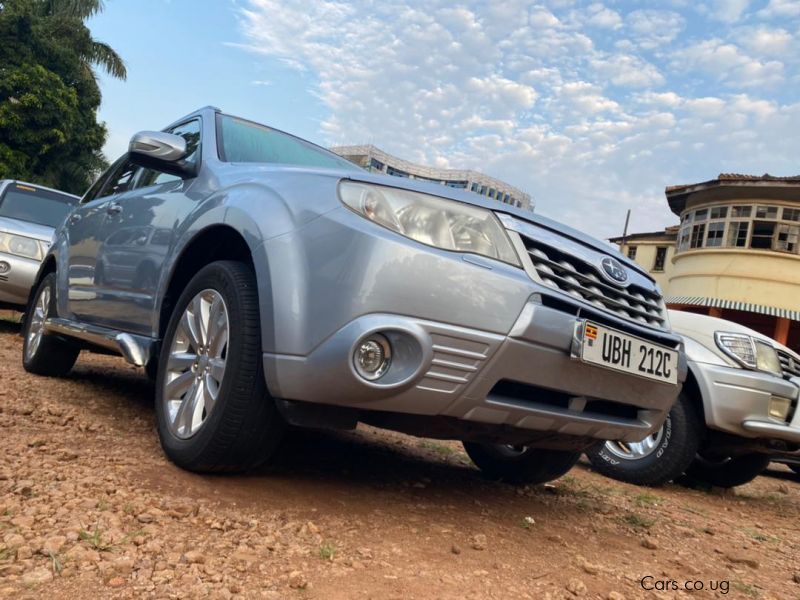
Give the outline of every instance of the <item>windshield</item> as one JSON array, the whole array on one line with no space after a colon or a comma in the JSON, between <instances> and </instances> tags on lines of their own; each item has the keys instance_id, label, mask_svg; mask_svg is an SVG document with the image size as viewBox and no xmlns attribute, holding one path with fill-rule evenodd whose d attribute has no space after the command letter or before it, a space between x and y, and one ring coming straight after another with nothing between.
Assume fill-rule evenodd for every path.
<instances>
[{"instance_id":1,"label":"windshield","mask_svg":"<svg viewBox=\"0 0 800 600\"><path fill-rule=\"evenodd\" d=\"M220 159L229 162L262 163L281 164L361 171L356 165L320 147L296 137L262 125L226 115L220 115L219 142Z\"/></svg>"},{"instance_id":2,"label":"windshield","mask_svg":"<svg viewBox=\"0 0 800 600\"><path fill-rule=\"evenodd\" d=\"M78 202L77 198L68 195L21 184L12 184L6 191L0 200L0 216L49 226L54 228L61 224L74 205Z\"/></svg>"}]
</instances>

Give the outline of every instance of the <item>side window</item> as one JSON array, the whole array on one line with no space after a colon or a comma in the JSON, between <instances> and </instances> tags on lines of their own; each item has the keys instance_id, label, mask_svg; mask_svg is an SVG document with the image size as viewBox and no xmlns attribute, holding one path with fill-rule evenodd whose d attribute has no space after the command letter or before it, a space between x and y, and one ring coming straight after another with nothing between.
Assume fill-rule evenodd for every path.
<instances>
[{"instance_id":1,"label":"side window","mask_svg":"<svg viewBox=\"0 0 800 600\"><path fill-rule=\"evenodd\" d=\"M198 118L172 128L169 132L182 137L186 140L187 148L187 156L185 160L190 163L194 162L198 159L198 155L200 143L200 122ZM136 188L158 185L174 181L181 180L178 176L151 169L145 169L135 184Z\"/></svg>"},{"instance_id":2,"label":"side window","mask_svg":"<svg viewBox=\"0 0 800 600\"><path fill-rule=\"evenodd\" d=\"M96 197L99 198L113 195L123 193L131 189L133 180L139 168L128 160L124 159L119 165L110 175Z\"/></svg>"},{"instance_id":3,"label":"side window","mask_svg":"<svg viewBox=\"0 0 800 600\"><path fill-rule=\"evenodd\" d=\"M81 199L80 203L84 204L109 194L104 191L107 182L116 177L126 162L126 155L116 161L103 173L95 181Z\"/></svg>"}]
</instances>

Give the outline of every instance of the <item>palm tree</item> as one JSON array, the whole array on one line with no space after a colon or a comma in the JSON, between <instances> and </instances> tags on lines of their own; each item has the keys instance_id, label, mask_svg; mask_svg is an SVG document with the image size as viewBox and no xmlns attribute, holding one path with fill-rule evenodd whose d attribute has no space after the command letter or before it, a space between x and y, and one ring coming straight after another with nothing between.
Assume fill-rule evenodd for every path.
<instances>
[{"instance_id":1,"label":"palm tree","mask_svg":"<svg viewBox=\"0 0 800 600\"><path fill-rule=\"evenodd\" d=\"M125 80L127 75L126 67L122 59L109 45L94 39L85 25L84 21L103 10L104 4L102 0L37 0L38 15L42 17L51 34L62 43L66 42L79 57L84 66L93 74L92 66L96 65L101 67L112 76L119 79Z\"/></svg>"}]
</instances>

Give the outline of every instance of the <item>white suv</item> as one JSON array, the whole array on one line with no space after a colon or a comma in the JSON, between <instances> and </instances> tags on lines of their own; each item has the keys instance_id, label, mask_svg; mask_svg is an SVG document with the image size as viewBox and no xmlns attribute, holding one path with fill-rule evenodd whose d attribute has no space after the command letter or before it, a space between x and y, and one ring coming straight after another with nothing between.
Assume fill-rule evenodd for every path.
<instances>
[{"instance_id":1,"label":"white suv","mask_svg":"<svg viewBox=\"0 0 800 600\"><path fill-rule=\"evenodd\" d=\"M749 482L764 470L771 460L787 462L793 470L800 472L800 413L798 409L798 391L800 384L800 355L758 332L726 320L691 313L670 311L671 326L684 340L689 370L689 375L679 398L661 429L641 442L608 441L587 453L596 470L615 479L642 485L659 485L683 475L697 483L723 487L731 487Z\"/></svg>"}]
</instances>

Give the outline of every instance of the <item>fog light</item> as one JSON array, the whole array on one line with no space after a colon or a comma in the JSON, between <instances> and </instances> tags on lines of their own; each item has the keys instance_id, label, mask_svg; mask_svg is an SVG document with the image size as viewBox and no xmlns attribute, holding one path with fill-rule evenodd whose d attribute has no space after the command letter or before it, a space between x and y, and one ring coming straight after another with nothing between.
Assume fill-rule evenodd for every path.
<instances>
[{"instance_id":1,"label":"fog light","mask_svg":"<svg viewBox=\"0 0 800 600\"><path fill-rule=\"evenodd\" d=\"M785 421L788 419L789 412L791 408L791 400L780 397L772 396L769 403L769 416L780 420Z\"/></svg>"},{"instance_id":2,"label":"fog light","mask_svg":"<svg viewBox=\"0 0 800 600\"><path fill-rule=\"evenodd\" d=\"M9 263L5 261L0 261L0 274L4 274L8 272L11 268Z\"/></svg>"},{"instance_id":3,"label":"fog light","mask_svg":"<svg viewBox=\"0 0 800 600\"><path fill-rule=\"evenodd\" d=\"M387 371L391 363L391 347L388 341L384 336L377 334L373 334L361 341L356 348L354 355L354 364L357 372L363 377L368 380L376 380L383 376Z\"/></svg>"}]
</instances>

